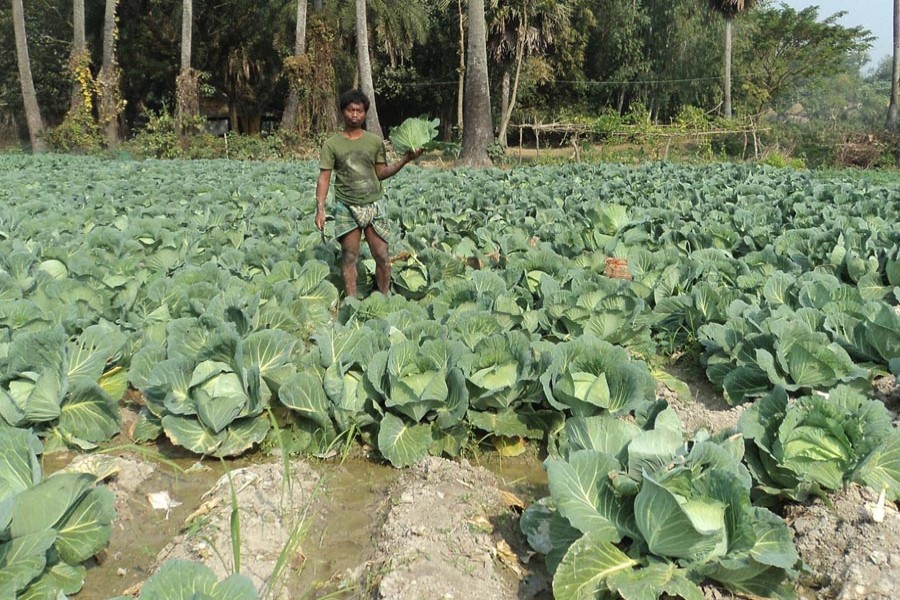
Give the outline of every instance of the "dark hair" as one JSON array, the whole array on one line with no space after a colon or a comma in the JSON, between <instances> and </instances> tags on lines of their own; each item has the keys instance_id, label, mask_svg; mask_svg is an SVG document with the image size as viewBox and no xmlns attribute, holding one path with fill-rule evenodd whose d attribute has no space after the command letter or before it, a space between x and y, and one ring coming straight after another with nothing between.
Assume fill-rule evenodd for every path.
<instances>
[{"instance_id":1,"label":"dark hair","mask_svg":"<svg viewBox=\"0 0 900 600\"><path fill-rule=\"evenodd\" d=\"M351 89L342 94L339 101L340 110L342 111L351 104L355 103L359 103L363 105L365 110L368 111L370 104L370 100L363 92L358 89Z\"/></svg>"}]
</instances>

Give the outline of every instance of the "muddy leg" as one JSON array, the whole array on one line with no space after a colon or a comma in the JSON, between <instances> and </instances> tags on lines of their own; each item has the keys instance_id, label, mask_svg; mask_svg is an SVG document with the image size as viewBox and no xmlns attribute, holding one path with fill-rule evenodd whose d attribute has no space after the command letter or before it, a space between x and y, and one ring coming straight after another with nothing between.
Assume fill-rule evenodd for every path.
<instances>
[{"instance_id":1,"label":"muddy leg","mask_svg":"<svg viewBox=\"0 0 900 600\"><path fill-rule=\"evenodd\" d=\"M349 232L340 238L340 242L342 250L342 276L344 283L345 293L346 297L356 297L357 269L357 263L362 232L358 228Z\"/></svg>"},{"instance_id":2,"label":"muddy leg","mask_svg":"<svg viewBox=\"0 0 900 600\"><path fill-rule=\"evenodd\" d=\"M370 225L365 228L365 236L371 252L376 264L376 272L375 272L377 287L382 294L388 295L390 286L391 272L391 266L387 242L380 237L376 232L373 226Z\"/></svg>"}]
</instances>

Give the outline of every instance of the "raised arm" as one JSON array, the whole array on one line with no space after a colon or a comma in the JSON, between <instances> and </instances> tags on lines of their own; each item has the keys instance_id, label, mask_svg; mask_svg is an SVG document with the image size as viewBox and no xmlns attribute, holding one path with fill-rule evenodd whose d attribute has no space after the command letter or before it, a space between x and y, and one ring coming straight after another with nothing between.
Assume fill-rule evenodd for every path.
<instances>
[{"instance_id":1,"label":"raised arm","mask_svg":"<svg viewBox=\"0 0 900 600\"><path fill-rule=\"evenodd\" d=\"M328 169L321 169L317 179L316 192L316 199L317 205L315 217L315 222L316 226L320 231L324 231L325 219L325 204L330 185L331 176L332 170Z\"/></svg>"},{"instance_id":2,"label":"raised arm","mask_svg":"<svg viewBox=\"0 0 900 600\"><path fill-rule=\"evenodd\" d=\"M407 164L419 156L423 153L423 149L411 150L405 153L399 161L391 164L381 163L376 163L375 168L377 177L379 180L383 180L393 176L403 168Z\"/></svg>"}]
</instances>

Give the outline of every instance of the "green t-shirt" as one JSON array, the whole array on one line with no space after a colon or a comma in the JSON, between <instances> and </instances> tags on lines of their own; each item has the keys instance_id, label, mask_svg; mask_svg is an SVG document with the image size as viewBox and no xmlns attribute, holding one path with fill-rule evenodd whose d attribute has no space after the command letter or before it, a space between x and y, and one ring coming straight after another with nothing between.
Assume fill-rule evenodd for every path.
<instances>
[{"instance_id":1,"label":"green t-shirt","mask_svg":"<svg viewBox=\"0 0 900 600\"><path fill-rule=\"evenodd\" d=\"M334 171L334 193L337 200L354 205L363 205L370 204L380 199L382 195L382 185L376 174L375 167L376 163L387 163L383 140L369 132L363 132L363 136L352 141L339 133L332 136L325 142L320 154L320 169Z\"/></svg>"}]
</instances>

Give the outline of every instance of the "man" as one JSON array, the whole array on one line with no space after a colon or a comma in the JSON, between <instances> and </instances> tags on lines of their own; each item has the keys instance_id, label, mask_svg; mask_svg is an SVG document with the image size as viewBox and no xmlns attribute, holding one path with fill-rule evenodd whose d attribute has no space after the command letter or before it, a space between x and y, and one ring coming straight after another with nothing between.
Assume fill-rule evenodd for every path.
<instances>
[{"instance_id":1,"label":"man","mask_svg":"<svg viewBox=\"0 0 900 600\"><path fill-rule=\"evenodd\" d=\"M323 232L326 220L325 205L333 171L335 175L334 203L335 233L340 242L342 250L342 276L347 297L356 297L357 263L362 235L364 235L376 264L376 281L379 291L386 295L389 291L391 272L388 244L390 236L381 201L383 195L381 181L396 174L407 164L422 154L422 149L407 152L399 162L387 164L385 148L381 138L363 129L366 113L370 105L369 99L360 90L349 90L340 97L340 108L344 121L344 129L326 141L320 153L320 170L316 190L317 208L315 216L315 226Z\"/></svg>"}]
</instances>

